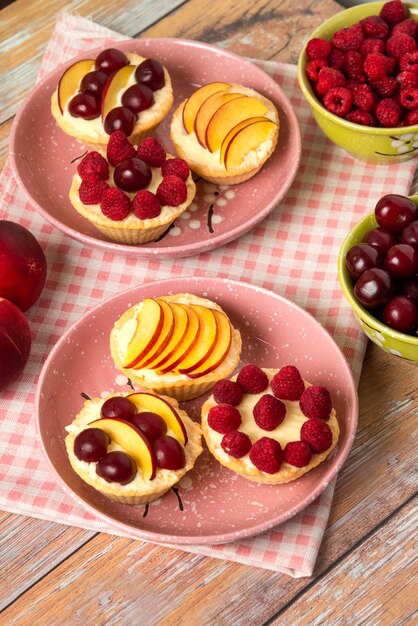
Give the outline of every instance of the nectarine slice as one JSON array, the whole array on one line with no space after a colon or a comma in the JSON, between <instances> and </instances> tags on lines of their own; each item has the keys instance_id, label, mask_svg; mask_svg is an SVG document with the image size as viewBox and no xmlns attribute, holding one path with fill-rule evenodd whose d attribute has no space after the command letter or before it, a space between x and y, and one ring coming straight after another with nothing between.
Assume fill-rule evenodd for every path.
<instances>
[{"instance_id":1,"label":"nectarine slice","mask_svg":"<svg viewBox=\"0 0 418 626\"><path fill-rule=\"evenodd\" d=\"M163 324L159 335L154 343L149 348L149 349L142 359L137 362L134 367L136 370L149 367L149 364L158 356L159 356L169 342L174 331L174 318L173 311L166 301L157 298L156 300L162 309L163 313Z\"/></svg>"},{"instance_id":2,"label":"nectarine slice","mask_svg":"<svg viewBox=\"0 0 418 626\"><path fill-rule=\"evenodd\" d=\"M144 301L137 317L137 323L134 335L128 345L126 353L122 363L125 368L132 368L146 356L159 337L162 329L164 320L163 309L157 301L148 297Z\"/></svg>"},{"instance_id":3,"label":"nectarine slice","mask_svg":"<svg viewBox=\"0 0 418 626\"><path fill-rule=\"evenodd\" d=\"M248 125L258 121L263 121L267 118L259 116L261 117L254 117L246 119L239 123L231 129L224 139L221 145L220 154L220 163L224 164L224 159L227 147L228 147L229 143L234 136L243 128Z\"/></svg>"},{"instance_id":4,"label":"nectarine slice","mask_svg":"<svg viewBox=\"0 0 418 626\"><path fill-rule=\"evenodd\" d=\"M110 75L104 86L101 98L101 110L102 120L105 119L110 110L120 105L120 100L119 96L124 89L126 88L133 73L136 69L136 66L132 65L125 65L113 74Z\"/></svg>"},{"instance_id":5,"label":"nectarine slice","mask_svg":"<svg viewBox=\"0 0 418 626\"><path fill-rule=\"evenodd\" d=\"M260 122L256 122L245 127L233 137L226 149L225 156L225 166L228 171L240 165L249 152L256 149L277 131L277 124L269 120Z\"/></svg>"},{"instance_id":6,"label":"nectarine slice","mask_svg":"<svg viewBox=\"0 0 418 626\"><path fill-rule=\"evenodd\" d=\"M186 309L173 302L165 302L172 309L173 315L173 332L169 341L166 346L152 361L147 364L147 368L152 369L157 369L164 365L174 353L181 343L187 331L189 320Z\"/></svg>"},{"instance_id":7,"label":"nectarine slice","mask_svg":"<svg viewBox=\"0 0 418 626\"><path fill-rule=\"evenodd\" d=\"M57 94L58 96L58 103L61 113L63 114L67 102L75 95L79 88L82 78L88 73L94 69L95 63L95 59L84 59L73 64L64 72L59 81Z\"/></svg>"},{"instance_id":8,"label":"nectarine slice","mask_svg":"<svg viewBox=\"0 0 418 626\"><path fill-rule=\"evenodd\" d=\"M202 104L214 93L225 91L231 86L227 83L223 82L213 82L202 86L198 89L189 97L184 106L182 114L184 127L189 134L193 132L196 116Z\"/></svg>"},{"instance_id":9,"label":"nectarine slice","mask_svg":"<svg viewBox=\"0 0 418 626\"><path fill-rule=\"evenodd\" d=\"M200 321L196 312L187 305L178 303L178 306L182 307L186 311L188 318L188 325L186 333L181 343L167 361L163 365L158 368L158 372L162 374L174 371L176 367L192 350L195 346L200 336Z\"/></svg>"},{"instance_id":10,"label":"nectarine slice","mask_svg":"<svg viewBox=\"0 0 418 626\"><path fill-rule=\"evenodd\" d=\"M137 409L138 413L150 411L162 417L167 426L167 428L172 430L176 439L183 445L187 445L187 431L180 417L172 405L163 399L156 395L144 392L138 392L128 396L129 400L133 402Z\"/></svg>"},{"instance_id":11,"label":"nectarine slice","mask_svg":"<svg viewBox=\"0 0 418 626\"><path fill-rule=\"evenodd\" d=\"M227 102L220 107L212 116L207 126L205 140L205 144L212 153L221 147L222 142L231 129L240 122L251 117L264 116L268 110L266 105L260 100L254 97L244 96L235 101Z\"/></svg>"},{"instance_id":12,"label":"nectarine slice","mask_svg":"<svg viewBox=\"0 0 418 626\"><path fill-rule=\"evenodd\" d=\"M232 331L230 323L227 317L222 313L216 310L212 310L212 312L215 317L217 328L217 337L215 345L208 357L200 366L192 370L189 370L187 375L191 378L197 378L208 374L217 368L225 359L229 351L232 339Z\"/></svg>"},{"instance_id":13,"label":"nectarine slice","mask_svg":"<svg viewBox=\"0 0 418 626\"><path fill-rule=\"evenodd\" d=\"M243 94L233 93L228 93L218 92L210 96L201 106L196 116L194 127L197 139L203 147L206 147L206 132L208 124L215 113L222 105L231 101L243 98Z\"/></svg>"},{"instance_id":14,"label":"nectarine slice","mask_svg":"<svg viewBox=\"0 0 418 626\"><path fill-rule=\"evenodd\" d=\"M214 348L217 338L218 330L214 313L212 309L199 305L190 304L190 306L197 314L199 318L201 332L198 340L195 346L189 354L178 364L177 369L180 374L187 374L198 367L206 361Z\"/></svg>"}]
</instances>

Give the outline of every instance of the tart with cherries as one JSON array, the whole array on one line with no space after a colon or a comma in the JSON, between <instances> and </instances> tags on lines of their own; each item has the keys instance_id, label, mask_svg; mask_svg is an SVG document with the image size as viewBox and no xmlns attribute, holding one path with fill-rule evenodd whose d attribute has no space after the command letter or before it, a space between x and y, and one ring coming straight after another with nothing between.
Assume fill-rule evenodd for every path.
<instances>
[{"instance_id":1,"label":"tart with cherries","mask_svg":"<svg viewBox=\"0 0 418 626\"><path fill-rule=\"evenodd\" d=\"M226 314L219 305L207 299L186 293L146 299L127 310L116 322L111 332L110 341L111 354L117 368L141 388L155 393L168 395L182 401L197 397L209 390L218 380L230 376L238 364L241 350L241 337L239 331L232 326Z\"/></svg>"},{"instance_id":2,"label":"tart with cherries","mask_svg":"<svg viewBox=\"0 0 418 626\"><path fill-rule=\"evenodd\" d=\"M87 400L72 424L67 427L68 434L65 440L66 449L72 468L83 480L105 496L122 503L138 505L148 503L159 498L179 481L192 467L202 451L200 426L192 421L185 412L179 408L175 399L137 392L129 394L113 394L104 399L98 398Z\"/></svg>"},{"instance_id":3,"label":"tart with cherries","mask_svg":"<svg viewBox=\"0 0 418 626\"><path fill-rule=\"evenodd\" d=\"M138 142L152 133L171 108L173 101L173 91L169 74L158 60L143 57L137 54L124 52L113 47L102 51L97 57L79 60L65 70L51 99L51 111L57 123L64 132L91 146L106 145L112 132L119 129L134 142Z\"/></svg>"},{"instance_id":4,"label":"tart with cherries","mask_svg":"<svg viewBox=\"0 0 418 626\"><path fill-rule=\"evenodd\" d=\"M111 240L125 244L142 244L156 239L163 234L172 222L191 204L196 192L196 187L186 162L167 153L155 138L149 137L140 142L138 146L134 146L121 131L116 131L111 134L106 150L90 152L80 161L73 179L69 194L70 200L75 209Z\"/></svg>"},{"instance_id":5,"label":"tart with cherries","mask_svg":"<svg viewBox=\"0 0 418 626\"><path fill-rule=\"evenodd\" d=\"M280 124L278 112L274 104L265 97L252 89L240 85L221 82L211 82L198 89L176 109L172 118L170 135L178 155L187 161L194 172L206 180L218 184L235 184L247 180L256 174L275 150L278 141Z\"/></svg>"},{"instance_id":6,"label":"tart with cherries","mask_svg":"<svg viewBox=\"0 0 418 626\"><path fill-rule=\"evenodd\" d=\"M221 464L251 481L268 484L277 484L289 482L298 478L323 462L336 446L339 435L338 421L328 390L323 386L311 384L303 380L296 367L289 365L279 369L262 369L254 365L245 365L233 380L222 380L215 384L213 395L202 405L202 431L210 451Z\"/></svg>"}]
</instances>

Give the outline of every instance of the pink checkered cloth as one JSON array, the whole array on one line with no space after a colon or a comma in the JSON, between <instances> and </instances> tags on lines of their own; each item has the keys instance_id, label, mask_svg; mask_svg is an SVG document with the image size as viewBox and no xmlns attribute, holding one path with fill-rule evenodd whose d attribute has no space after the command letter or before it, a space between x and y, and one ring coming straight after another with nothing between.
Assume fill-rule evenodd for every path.
<instances>
[{"instance_id":1,"label":"pink checkered cloth","mask_svg":"<svg viewBox=\"0 0 418 626\"><path fill-rule=\"evenodd\" d=\"M28 203L18 188L7 162L0 179L0 205L4 211L1 217L18 221L35 233L46 252L49 268L47 285L39 302L27 313L33 334L32 354L21 380L6 391L0 403L0 506L3 510L112 534L116 531L74 503L54 482L47 469L36 440L34 422L34 391L43 361L62 333L89 308L117 291L138 283L142 276L148 281L180 275L222 276L245 281L271 289L298 303L316 317L334 337L350 363L357 381L360 374L366 341L341 293L337 277L337 256L342 240L352 225L375 204L377 198L388 192L407 193L410 189L416 163L376 167L356 162L325 139L314 121L297 85L295 67L278 63L256 61L258 65L271 74L291 99L301 126L303 151L300 169L292 187L280 207L250 232L238 240L212 252L178 260L143 260L139 262L97 249L89 249L50 226ZM211 546L181 546L187 551L261 567L298 577L311 576L328 518L334 489L332 483L316 501L290 520L269 532L235 543ZM108 45L125 38L84 18L64 14L59 19L44 56L39 78L43 77L58 64L89 48Z\"/></svg>"}]
</instances>

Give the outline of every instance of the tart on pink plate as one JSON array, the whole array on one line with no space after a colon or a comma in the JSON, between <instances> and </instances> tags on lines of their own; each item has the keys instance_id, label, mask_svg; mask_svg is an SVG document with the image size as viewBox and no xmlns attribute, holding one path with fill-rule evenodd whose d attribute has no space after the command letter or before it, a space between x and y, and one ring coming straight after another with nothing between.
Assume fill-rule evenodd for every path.
<instances>
[{"instance_id":1,"label":"tart on pink plate","mask_svg":"<svg viewBox=\"0 0 418 626\"><path fill-rule=\"evenodd\" d=\"M64 132L91 146L105 146L112 132L119 130L136 142L140 141L151 134L168 113L173 103L173 92L169 73L157 59L143 57L135 53L114 48L110 48L100 52L96 57L77 60L64 71L51 98L51 112L57 123Z\"/></svg>"},{"instance_id":2,"label":"tart on pink plate","mask_svg":"<svg viewBox=\"0 0 418 626\"><path fill-rule=\"evenodd\" d=\"M132 245L150 242L161 236L175 219L183 213L192 202L196 192L196 187L186 162L167 153L155 138L149 137L145 139L136 146L129 141L121 130L117 130L111 134L106 150L88 152L78 164L77 171L73 178L69 194L71 203L78 213L87 219L100 231L110 239L119 243Z\"/></svg>"},{"instance_id":3,"label":"tart on pink plate","mask_svg":"<svg viewBox=\"0 0 418 626\"><path fill-rule=\"evenodd\" d=\"M337 418L328 389L321 385L314 385L303 380L298 369L290 364L279 369L261 368L255 365L245 365L233 379L217 381L211 396L202 406L202 429L209 450L221 464L251 481L266 484L280 484L292 481L302 476L324 461L337 445L340 431Z\"/></svg>"}]
</instances>

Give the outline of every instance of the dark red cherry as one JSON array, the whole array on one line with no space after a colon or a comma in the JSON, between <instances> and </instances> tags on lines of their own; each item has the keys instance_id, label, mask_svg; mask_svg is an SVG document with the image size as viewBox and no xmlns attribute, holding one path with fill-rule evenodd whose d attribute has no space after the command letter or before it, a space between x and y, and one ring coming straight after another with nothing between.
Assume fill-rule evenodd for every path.
<instances>
[{"instance_id":1,"label":"dark red cherry","mask_svg":"<svg viewBox=\"0 0 418 626\"><path fill-rule=\"evenodd\" d=\"M74 117L80 117L87 120L91 120L97 118L100 114L100 103L98 99L93 96L86 93L79 93L70 100L68 109L70 114Z\"/></svg>"},{"instance_id":2,"label":"dark red cherry","mask_svg":"<svg viewBox=\"0 0 418 626\"><path fill-rule=\"evenodd\" d=\"M400 241L413 247L418 251L418 220L415 221L406 226L402 232L400 236Z\"/></svg>"},{"instance_id":3,"label":"dark red cherry","mask_svg":"<svg viewBox=\"0 0 418 626\"><path fill-rule=\"evenodd\" d=\"M388 230L381 227L379 227L367 233L364 239L364 242L375 248L379 253L382 259L383 258L391 246L395 245L398 241L396 235L392 232Z\"/></svg>"},{"instance_id":4,"label":"dark red cherry","mask_svg":"<svg viewBox=\"0 0 418 626\"><path fill-rule=\"evenodd\" d=\"M129 60L123 52L117 49L111 48L103 51L96 57L95 66L96 70L100 70L108 75L129 64Z\"/></svg>"},{"instance_id":5,"label":"dark red cherry","mask_svg":"<svg viewBox=\"0 0 418 626\"><path fill-rule=\"evenodd\" d=\"M106 133L110 135L115 131L120 130L127 136L131 135L137 118L136 114L128 108L124 106L119 106L110 110L105 119L104 124L104 129Z\"/></svg>"},{"instance_id":6,"label":"dark red cherry","mask_svg":"<svg viewBox=\"0 0 418 626\"><path fill-rule=\"evenodd\" d=\"M165 84L165 79L163 66L157 60L151 59L146 59L140 64L138 66L135 72L135 77L138 83L146 84L152 91L160 90Z\"/></svg>"},{"instance_id":7,"label":"dark red cherry","mask_svg":"<svg viewBox=\"0 0 418 626\"><path fill-rule=\"evenodd\" d=\"M380 261L380 257L378 251L373 247L366 243L360 243L351 247L346 256L346 266L351 276L356 279L360 277L362 273L366 270L381 264Z\"/></svg>"},{"instance_id":8,"label":"dark red cherry","mask_svg":"<svg viewBox=\"0 0 418 626\"><path fill-rule=\"evenodd\" d=\"M99 476L108 482L116 482L124 485L130 483L135 478L137 471L136 465L132 458L125 453L120 451L115 451L108 453L100 459L96 466L96 471Z\"/></svg>"},{"instance_id":9,"label":"dark red cherry","mask_svg":"<svg viewBox=\"0 0 418 626\"><path fill-rule=\"evenodd\" d=\"M385 324L393 329L403 333L407 333L411 332L416 322L418 313L417 304L409 298L401 295L397 295L390 299L386 305L383 312L383 320Z\"/></svg>"},{"instance_id":10,"label":"dark red cherry","mask_svg":"<svg viewBox=\"0 0 418 626\"><path fill-rule=\"evenodd\" d=\"M130 421L137 411L135 405L127 398L123 396L116 396L107 399L103 404L101 408L101 417L114 419L115 418Z\"/></svg>"},{"instance_id":11,"label":"dark red cherry","mask_svg":"<svg viewBox=\"0 0 418 626\"><path fill-rule=\"evenodd\" d=\"M142 189L148 185L151 180L152 174L148 165L143 161L137 158L126 159L118 164L114 171L114 181L117 186L124 191L133 192Z\"/></svg>"},{"instance_id":12,"label":"dark red cherry","mask_svg":"<svg viewBox=\"0 0 418 626\"><path fill-rule=\"evenodd\" d=\"M398 278L409 278L416 274L418 270L418 250L416 250L411 246L407 244L396 244L390 248L385 257L384 262L385 269L388 271L391 276Z\"/></svg>"},{"instance_id":13,"label":"dark red cherry","mask_svg":"<svg viewBox=\"0 0 418 626\"><path fill-rule=\"evenodd\" d=\"M151 107L154 103L154 98L152 90L144 84L136 84L128 88L122 95L122 105L129 108L136 113L138 113Z\"/></svg>"},{"instance_id":14,"label":"dark red cherry","mask_svg":"<svg viewBox=\"0 0 418 626\"><path fill-rule=\"evenodd\" d=\"M134 425L141 430L150 442L154 441L158 437L165 435L167 431L167 427L165 422L160 415L153 412L142 412L135 415L131 420Z\"/></svg>"},{"instance_id":15,"label":"dark red cherry","mask_svg":"<svg viewBox=\"0 0 418 626\"><path fill-rule=\"evenodd\" d=\"M402 294L413 300L418 304L418 277L414 277L405 280L402 284Z\"/></svg>"},{"instance_id":16,"label":"dark red cherry","mask_svg":"<svg viewBox=\"0 0 418 626\"><path fill-rule=\"evenodd\" d=\"M394 194L390 194L381 198L377 203L375 209L375 215L378 225L395 233L399 233L409 224L418 218L418 212L415 203L407 197Z\"/></svg>"},{"instance_id":17,"label":"dark red cherry","mask_svg":"<svg viewBox=\"0 0 418 626\"><path fill-rule=\"evenodd\" d=\"M379 268L373 268L365 271L354 286L354 294L361 304L366 308L371 309L384 305L387 301L392 293L393 287L391 278L387 271Z\"/></svg>"},{"instance_id":18,"label":"dark red cherry","mask_svg":"<svg viewBox=\"0 0 418 626\"><path fill-rule=\"evenodd\" d=\"M185 455L183 447L177 440L170 436L164 434L153 441L153 450L156 460L157 466L163 469L176 470L183 468L185 464Z\"/></svg>"},{"instance_id":19,"label":"dark red cherry","mask_svg":"<svg viewBox=\"0 0 418 626\"><path fill-rule=\"evenodd\" d=\"M80 460L87 462L98 462L107 452L107 448L110 442L109 436L101 429L92 427L82 431L75 437L73 450L76 457Z\"/></svg>"},{"instance_id":20,"label":"dark red cherry","mask_svg":"<svg viewBox=\"0 0 418 626\"><path fill-rule=\"evenodd\" d=\"M80 84L80 91L86 93L99 99L102 93L103 89L108 77L106 73L99 71L93 71L86 74L83 78Z\"/></svg>"}]
</instances>

